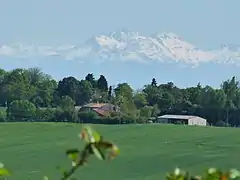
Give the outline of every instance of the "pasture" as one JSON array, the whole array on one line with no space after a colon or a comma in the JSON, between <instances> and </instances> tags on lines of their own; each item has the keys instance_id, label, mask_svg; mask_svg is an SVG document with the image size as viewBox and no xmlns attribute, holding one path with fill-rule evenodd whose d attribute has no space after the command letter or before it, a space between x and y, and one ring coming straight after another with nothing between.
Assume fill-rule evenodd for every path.
<instances>
[{"instance_id":1,"label":"pasture","mask_svg":"<svg viewBox=\"0 0 240 180\"><path fill-rule=\"evenodd\" d=\"M191 127L187 126L167 125L125 125L119 126L93 125L93 127L103 135L105 139L108 139L114 142L120 147L121 153L115 160L108 162L99 161L93 156L88 165L79 169L76 174L79 179L124 180L155 180L163 178L166 172L172 170L176 167L180 167L195 173L202 172L206 167L236 168L240 168L239 154L240 152L240 129L236 128ZM57 164L63 167L68 167L72 165L64 153L66 148L82 147L83 143L78 136L82 125L58 123L4 123L0 125L0 161L4 163L13 173L12 180L41 179L44 175L48 175L50 179L59 179L60 173L56 168Z\"/></svg>"}]
</instances>

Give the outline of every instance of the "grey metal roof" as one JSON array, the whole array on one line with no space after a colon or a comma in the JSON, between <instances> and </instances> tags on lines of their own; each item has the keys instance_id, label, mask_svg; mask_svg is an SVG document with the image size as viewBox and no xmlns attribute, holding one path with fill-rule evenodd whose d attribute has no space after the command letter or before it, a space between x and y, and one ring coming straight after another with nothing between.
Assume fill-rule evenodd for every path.
<instances>
[{"instance_id":1,"label":"grey metal roof","mask_svg":"<svg viewBox=\"0 0 240 180\"><path fill-rule=\"evenodd\" d=\"M174 119L181 119L186 120L197 117L199 118L201 118L197 116L183 115L161 115L163 116L158 116L158 118Z\"/></svg>"}]
</instances>

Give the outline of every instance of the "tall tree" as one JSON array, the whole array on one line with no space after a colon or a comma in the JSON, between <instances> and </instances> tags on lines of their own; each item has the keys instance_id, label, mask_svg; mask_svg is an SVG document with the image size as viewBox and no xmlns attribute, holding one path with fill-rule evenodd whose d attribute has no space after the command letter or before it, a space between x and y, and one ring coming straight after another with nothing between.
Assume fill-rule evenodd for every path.
<instances>
[{"instance_id":1,"label":"tall tree","mask_svg":"<svg viewBox=\"0 0 240 180\"><path fill-rule=\"evenodd\" d=\"M106 76L100 75L100 77L97 81L97 86L99 90L103 91L107 91L108 89L108 83L105 77Z\"/></svg>"},{"instance_id":2,"label":"tall tree","mask_svg":"<svg viewBox=\"0 0 240 180\"><path fill-rule=\"evenodd\" d=\"M115 87L114 92L116 96L120 96L120 95L127 99L127 100L131 100L133 96L133 90L129 84L125 83L121 83L119 84L118 84L116 88Z\"/></svg>"},{"instance_id":3,"label":"tall tree","mask_svg":"<svg viewBox=\"0 0 240 180\"><path fill-rule=\"evenodd\" d=\"M227 96L228 102L232 101L230 102L233 102L229 104L233 104L235 107L238 106L239 102L236 101L240 98L237 97L238 93L239 85L239 81L237 81L235 76L230 79L227 79L229 80L223 82L221 86Z\"/></svg>"},{"instance_id":4,"label":"tall tree","mask_svg":"<svg viewBox=\"0 0 240 180\"><path fill-rule=\"evenodd\" d=\"M152 106L159 103L159 101L162 97L163 92L162 91L160 88L150 85L146 85L143 90L143 91L146 95L146 98L149 106L150 105Z\"/></svg>"},{"instance_id":5,"label":"tall tree","mask_svg":"<svg viewBox=\"0 0 240 180\"><path fill-rule=\"evenodd\" d=\"M88 76L85 77L85 80L89 81L94 89L95 87L96 89L97 83L93 74L94 73L90 73L86 75Z\"/></svg>"},{"instance_id":6,"label":"tall tree","mask_svg":"<svg viewBox=\"0 0 240 180\"><path fill-rule=\"evenodd\" d=\"M25 70L20 68L19 68L11 71L4 76L2 83L3 94L5 98L5 101L11 102L14 100L29 100L35 93L35 87L30 85L29 77Z\"/></svg>"},{"instance_id":7,"label":"tall tree","mask_svg":"<svg viewBox=\"0 0 240 180\"><path fill-rule=\"evenodd\" d=\"M136 107L133 100L133 90L129 84L125 83L121 83L117 85L117 86L114 90L116 101L118 102L118 106L120 103L121 110L125 113L133 115L131 116L136 116Z\"/></svg>"},{"instance_id":8,"label":"tall tree","mask_svg":"<svg viewBox=\"0 0 240 180\"><path fill-rule=\"evenodd\" d=\"M153 77L151 84L151 85L156 87L157 85L156 79L154 78Z\"/></svg>"},{"instance_id":9,"label":"tall tree","mask_svg":"<svg viewBox=\"0 0 240 180\"><path fill-rule=\"evenodd\" d=\"M71 76L67 77L62 79L64 80L59 81L58 86L56 90L58 96L60 97L64 96L68 96L73 99L72 100L78 104L79 97L80 93L80 82L75 78Z\"/></svg>"},{"instance_id":10,"label":"tall tree","mask_svg":"<svg viewBox=\"0 0 240 180\"><path fill-rule=\"evenodd\" d=\"M32 97L30 101L34 103L37 107L48 107L52 106L54 98L54 92L56 91L57 87L57 82L55 80L51 79L44 79L46 80L42 80L38 82L37 82L35 87L36 89L36 94Z\"/></svg>"},{"instance_id":11,"label":"tall tree","mask_svg":"<svg viewBox=\"0 0 240 180\"><path fill-rule=\"evenodd\" d=\"M0 68L0 83L2 83L2 80L3 82L4 77L7 73L5 70Z\"/></svg>"},{"instance_id":12,"label":"tall tree","mask_svg":"<svg viewBox=\"0 0 240 180\"><path fill-rule=\"evenodd\" d=\"M110 86L108 92L108 100L110 101L112 98L112 86Z\"/></svg>"},{"instance_id":13,"label":"tall tree","mask_svg":"<svg viewBox=\"0 0 240 180\"><path fill-rule=\"evenodd\" d=\"M82 105L90 102L92 98L93 94L93 90L92 86L90 82L86 80L81 80L79 84L79 98L77 102L80 105Z\"/></svg>"},{"instance_id":14,"label":"tall tree","mask_svg":"<svg viewBox=\"0 0 240 180\"><path fill-rule=\"evenodd\" d=\"M142 108L146 105L147 105L146 95L143 93L136 93L133 97L134 103L135 105L138 109Z\"/></svg>"},{"instance_id":15,"label":"tall tree","mask_svg":"<svg viewBox=\"0 0 240 180\"><path fill-rule=\"evenodd\" d=\"M40 82L44 81L48 79L52 79L51 76L46 74L41 71L41 69L36 67L37 68L30 68L26 70L27 75L28 73L29 80L31 85L35 85Z\"/></svg>"},{"instance_id":16,"label":"tall tree","mask_svg":"<svg viewBox=\"0 0 240 180\"><path fill-rule=\"evenodd\" d=\"M6 90L4 86L3 81L5 77L7 74L8 73L4 70L0 68L0 105L5 105L6 98L4 94L5 89Z\"/></svg>"}]
</instances>

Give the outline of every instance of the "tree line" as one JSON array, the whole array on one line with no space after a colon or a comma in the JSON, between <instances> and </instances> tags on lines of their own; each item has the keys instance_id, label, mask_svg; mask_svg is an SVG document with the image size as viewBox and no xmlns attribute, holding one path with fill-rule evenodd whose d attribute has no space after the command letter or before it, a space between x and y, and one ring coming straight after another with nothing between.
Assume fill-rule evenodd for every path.
<instances>
[{"instance_id":1,"label":"tree line","mask_svg":"<svg viewBox=\"0 0 240 180\"><path fill-rule=\"evenodd\" d=\"M179 88L172 82L159 84L155 78L140 90L135 90L127 83L120 83L113 87L108 84L107 78L103 75L97 78L91 73L87 74L84 79L78 79L71 76L65 77L58 82L49 75L44 73L38 68L23 69L19 68L10 71L0 70L0 104L2 111L0 109L0 121L57 121L80 122L84 122L90 119L98 119L98 122L107 123L123 121L130 123L144 123L150 118L165 114L173 114L196 115L207 119L209 124L223 126L229 125L237 127L240 123L240 91L239 82L235 76L225 81L221 84L221 88L215 89L210 86L202 86L199 82L195 87ZM120 107L120 113L111 113L110 117L97 117L97 115L92 113L83 113L76 111L76 106L82 106L90 102L109 103L116 105Z\"/></svg>"}]
</instances>

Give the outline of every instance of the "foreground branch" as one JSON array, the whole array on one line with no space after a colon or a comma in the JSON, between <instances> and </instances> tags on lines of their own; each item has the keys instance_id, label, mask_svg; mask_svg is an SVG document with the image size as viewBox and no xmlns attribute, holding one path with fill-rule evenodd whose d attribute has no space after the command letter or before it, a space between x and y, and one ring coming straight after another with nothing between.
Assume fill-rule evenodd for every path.
<instances>
[{"instance_id":1,"label":"foreground branch","mask_svg":"<svg viewBox=\"0 0 240 180\"><path fill-rule=\"evenodd\" d=\"M79 167L84 165L86 162L91 153L90 150L90 144L91 143L87 144L81 153L79 151L80 155L80 159L69 171L65 172L64 173L63 177L59 180L67 180Z\"/></svg>"},{"instance_id":2,"label":"foreground branch","mask_svg":"<svg viewBox=\"0 0 240 180\"><path fill-rule=\"evenodd\" d=\"M68 171L64 173L64 176L59 180L67 180L80 166L84 165L85 161L86 160L80 160L79 162Z\"/></svg>"}]
</instances>

